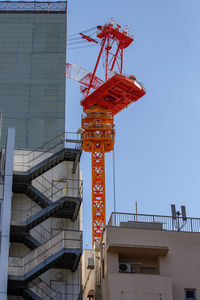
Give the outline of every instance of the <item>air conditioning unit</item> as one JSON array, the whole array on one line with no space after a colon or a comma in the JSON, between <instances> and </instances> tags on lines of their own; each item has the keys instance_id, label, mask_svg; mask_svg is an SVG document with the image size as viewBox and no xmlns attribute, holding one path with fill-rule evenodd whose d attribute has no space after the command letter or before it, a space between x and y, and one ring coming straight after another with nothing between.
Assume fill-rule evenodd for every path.
<instances>
[{"instance_id":1,"label":"air conditioning unit","mask_svg":"<svg viewBox=\"0 0 200 300\"><path fill-rule=\"evenodd\" d=\"M127 263L121 262L119 264L119 272L124 273L131 273L131 263Z\"/></svg>"}]
</instances>

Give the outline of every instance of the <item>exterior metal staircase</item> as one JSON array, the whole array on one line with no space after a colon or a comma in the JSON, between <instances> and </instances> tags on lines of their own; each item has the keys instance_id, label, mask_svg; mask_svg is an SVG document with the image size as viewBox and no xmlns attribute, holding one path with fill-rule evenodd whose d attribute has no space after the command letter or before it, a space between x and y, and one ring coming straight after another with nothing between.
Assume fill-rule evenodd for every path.
<instances>
[{"instance_id":1,"label":"exterior metal staircase","mask_svg":"<svg viewBox=\"0 0 200 300\"><path fill-rule=\"evenodd\" d=\"M38 277L28 284L27 291L30 291L34 293L39 299L46 300L61 300L61 292L57 292L39 277Z\"/></svg>"},{"instance_id":2,"label":"exterior metal staircase","mask_svg":"<svg viewBox=\"0 0 200 300\"><path fill-rule=\"evenodd\" d=\"M23 238L22 236L23 240L21 243L24 243L29 249L33 250L40 246L40 244L34 237L29 234L24 234Z\"/></svg>"},{"instance_id":3,"label":"exterior metal staircase","mask_svg":"<svg viewBox=\"0 0 200 300\"><path fill-rule=\"evenodd\" d=\"M76 139L70 139L66 138L66 133L58 136L33 151L28 151L24 155L23 160L17 156L15 159L15 165L13 178L15 189L19 183L19 188L22 188L23 182L25 186L33 180L59 164L64 161L72 161L73 163L72 172L75 173L76 171L77 164L80 160L81 152L82 152L81 147L82 142L79 134L76 135ZM16 168L17 165L20 168Z\"/></svg>"},{"instance_id":4,"label":"exterior metal staircase","mask_svg":"<svg viewBox=\"0 0 200 300\"><path fill-rule=\"evenodd\" d=\"M51 202L51 204L45 208L41 210L32 216L27 219L26 222L22 223L19 225L11 225L11 232L15 231L22 231L22 229L23 227L23 231L27 232L29 230L46 220L50 217L56 215L54 214L63 208L65 203L68 199L65 197L64 197L58 200L54 203ZM62 215L61 213L60 215Z\"/></svg>"},{"instance_id":5,"label":"exterior metal staircase","mask_svg":"<svg viewBox=\"0 0 200 300\"><path fill-rule=\"evenodd\" d=\"M72 159L76 160L76 154L78 153L73 153L72 151L68 151L71 149L63 148L63 149L53 154L44 152L47 156L47 154L51 155L51 156L43 160L32 167L28 170L24 172L18 171L14 172L14 178L13 180L16 186L18 182L30 183L29 182L56 166L62 162L66 160L67 161L71 161ZM41 157L45 156L44 155L44 153L41 154ZM32 164L35 161L31 161ZM38 158L40 158L40 157L38 154Z\"/></svg>"},{"instance_id":6,"label":"exterior metal staircase","mask_svg":"<svg viewBox=\"0 0 200 300\"><path fill-rule=\"evenodd\" d=\"M22 295L24 299L31 300L61 300L61 293L56 291L53 289L42 280L41 279L39 276L37 279L35 279L27 285L27 287L23 289L21 295Z\"/></svg>"},{"instance_id":7,"label":"exterior metal staircase","mask_svg":"<svg viewBox=\"0 0 200 300\"><path fill-rule=\"evenodd\" d=\"M79 231L70 231L66 230L60 232L45 243L22 258L14 257L9 257L9 263L8 290L17 289L21 289L25 287L29 283L36 278L51 268L62 268L69 269L73 272L77 269L82 251L82 233Z\"/></svg>"},{"instance_id":8,"label":"exterior metal staircase","mask_svg":"<svg viewBox=\"0 0 200 300\"><path fill-rule=\"evenodd\" d=\"M82 199L79 195L81 193L78 193L77 197L73 197L65 196L58 199L57 201L53 202L50 200L38 190L32 186L32 195L36 194L37 198L44 199L45 204L45 208L44 208L28 218L25 222L21 223L11 222L10 237L11 242L23 243L32 250L40 245L37 240L33 238L30 234L30 230L36 226L40 224L46 220L51 217L62 218L69 218L74 221L77 217L80 206ZM42 202L40 199L40 205ZM37 203L38 206L38 200ZM48 205L47 203L48 200Z\"/></svg>"},{"instance_id":9,"label":"exterior metal staircase","mask_svg":"<svg viewBox=\"0 0 200 300\"><path fill-rule=\"evenodd\" d=\"M34 227L51 217L60 218L70 218L73 222L77 217L82 199L82 182L78 181L76 183L78 189L76 195L74 192L70 194L66 193L63 194L63 187L59 189L46 179L42 174L43 174L60 163L65 160L74 161L72 172L75 171L74 167L79 161L81 153L80 143L73 149L67 147L63 143L64 139L63 136L59 136L34 151L28 151L22 155L19 153L15 160L15 165L13 179L13 192L15 193L26 194L37 205L43 209L38 212L29 215L26 221L22 223L15 223L11 224L11 242L16 242L23 243L32 250L39 246L38 242L31 236L29 231ZM54 192L50 193L46 186L49 186ZM77 140L70 140L71 144L73 142L77 143ZM43 184L40 182L46 182Z\"/></svg>"},{"instance_id":10,"label":"exterior metal staircase","mask_svg":"<svg viewBox=\"0 0 200 300\"><path fill-rule=\"evenodd\" d=\"M25 300L61 300L61 292L57 292L39 277L24 286L24 288L17 289L17 288L10 290L9 289L10 294L22 296Z\"/></svg>"},{"instance_id":11,"label":"exterior metal staircase","mask_svg":"<svg viewBox=\"0 0 200 300\"><path fill-rule=\"evenodd\" d=\"M25 194L36 204L26 210L22 217L20 212L20 218L15 218L18 220L26 220L22 222L11 222L10 237L11 242L23 243L31 250L25 257L9 257L8 295L21 295L24 299L33 300L48 300L52 299L57 300L61 300L61 295L52 289L38 277L51 268L62 268L71 270L73 273L77 269L82 251L82 233L78 231L62 230L54 229L54 236L44 228L42 223L50 217L61 218L70 218L73 222L77 218L82 198L82 181L78 180L73 180L73 184L67 179L63 180L65 188L52 185L43 174L64 161L72 161L72 173L75 173L81 154L81 140L67 139L65 135L59 136L34 151L24 150L23 156L20 151L16 150L15 156L13 180L13 193ZM58 181L58 186L63 184L62 179ZM68 143L73 145L73 147L68 146ZM77 192L73 192L76 188Z\"/></svg>"},{"instance_id":12,"label":"exterior metal staircase","mask_svg":"<svg viewBox=\"0 0 200 300\"><path fill-rule=\"evenodd\" d=\"M27 289L23 289L22 291L22 295L25 300L44 300L41 298L31 290L26 288Z\"/></svg>"},{"instance_id":13,"label":"exterior metal staircase","mask_svg":"<svg viewBox=\"0 0 200 300\"><path fill-rule=\"evenodd\" d=\"M26 189L24 192L24 193L38 205L42 208L48 207L47 206L52 204L51 200L50 200L43 194L37 189L33 186L31 184L27 184Z\"/></svg>"}]
</instances>

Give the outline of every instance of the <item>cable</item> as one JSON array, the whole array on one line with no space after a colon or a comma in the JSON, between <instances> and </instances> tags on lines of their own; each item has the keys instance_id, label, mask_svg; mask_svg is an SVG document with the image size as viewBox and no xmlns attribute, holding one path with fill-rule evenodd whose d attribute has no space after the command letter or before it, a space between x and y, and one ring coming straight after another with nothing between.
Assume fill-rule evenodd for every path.
<instances>
[{"instance_id":1,"label":"cable","mask_svg":"<svg viewBox=\"0 0 200 300\"><path fill-rule=\"evenodd\" d=\"M79 35L84 34L82 31L81 33L77 33L74 37L69 37L68 35L67 39L70 40L75 40L81 38L81 36ZM92 32L94 33L86 34L89 36L96 36L96 32Z\"/></svg>"},{"instance_id":2,"label":"cable","mask_svg":"<svg viewBox=\"0 0 200 300\"><path fill-rule=\"evenodd\" d=\"M67 42L69 43L73 43L82 42L80 41L84 42L88 42L88 40L83 38L84 37L78 37L80 38L72 39L73 40L68 39ZM91 39L96 41L96 43L99 43L99 41L97 38L96 40L94 36L93 38L90 34L88 37L87 35L88 39L91 38Z\"/></svg>"},{"instance_id":3,"label":"cable","mask_svg":"<svg viewBox=\"0 0 200 300\"><path fill-rule=\"evenodd\" d=\"M85 30L81 32L72 34L67 36L67 45L71 46L76 45L87 45L85 44L89 42L88 41L83 39L81 35L82 34L89 36L87 37L93 39L94 34L96 38L96 32L97 28L96 26L86 30ZM89 47L95 46L97 45L89 45L87 46L70 47L68 48L69 50L73 49L77 49ZM98 46L98 40L96 40Z\"/></svg>"},{"instance_id":4,"label":"cable","mask_svg":"<svg viewBox=\"0 0 200 300\"><path fill-rule=\"evenodd\" d=\"M86 40L81 40L79 41L66 43L69 45L82 44L86 44L90 43ZM91 43L91 45L92 45L92 44Z\"/></svg>"},{"instance_id":5,"label":"cable","mask_svg":"<svg viewBox=\"0 0 200 300\"><path fill-rule=\"evenodd\" d=\"M113 187L114 201L114 214L116 211L116 196L115 181L115 152L113 148Z\"/></svg>"},{"instance_id":6,"label":"cable","mask_svg":"<svg viewBox=\"0 0 200 300\"><path fill-rule=\"evenodd\" d=\"M68 37L69 37L80 34L81 33L85 33L91 31L95 29L96 31L97 27L98 26L96 26L92 28L84 31L72 34L68 35Z\"/></svg>"},{"instance_id":7,"label":"cable","mask_svg":"<svg viewBox=\"0 0 200 300\"><path fill-rule=\"evenodd\" d=\"M67 48L68 50L75 49L85 48L98 46L98 44L94 44L96 45L91 45L80 47Z\"/></svg>"}]
</instances>

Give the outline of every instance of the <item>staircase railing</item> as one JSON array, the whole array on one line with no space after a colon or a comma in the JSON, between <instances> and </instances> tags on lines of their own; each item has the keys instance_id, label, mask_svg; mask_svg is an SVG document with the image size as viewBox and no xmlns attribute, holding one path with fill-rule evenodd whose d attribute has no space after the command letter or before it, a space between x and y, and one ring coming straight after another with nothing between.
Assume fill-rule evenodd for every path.
<instances>
[{"instance_id":1,"label":"staircase railing","mask_svg":"<svg viewBox=\"0 0 200 300\"><path fill-rule=\"evenodd\" d=\"M62 179L51 182L41 175L39 180L35 179L33 182L33 186L36 188L49 199L53 202L54 202L63 197L69 197L82 198L83 188L83 181L81 180L67 179ZM41 210L37 204L34 204L34 205L30 207L26 210L20 210L12 209L12 220L19 220L23 217L23 222ZM12 222L13 225L17 225L22 223L21 221L17 222L13 221L15 222Z\"/></svg>"},{"instance_id":2,"label":"staircase railing","mask_svg":"<svg viewBox=\"0 0 200 300\"><path fill-rule=\"evenodd\" d=\"M36 188L43 194L52 201L54 202L59 199L63 197L82 197L82 192L83 184L82 180L70 179L62 179L54 180L51 182L43 176L41 176L38 178L33 180L33 186Z\"/></svg>"},{"instance_id":3,"label":"staircase railing","mask_svg":"<svg viewBox=\"0 0 200 300\"><path fill-rule=\"evenodd\" d=\"M30 150L23 149L25 150L18 149L20 150L15 150L14 165L14 171L22 171L20 172L26 171L41 162L49 157L53 154L65 148L74 149L81 149L81 145L82 143L80 134L72 132L65 132L57 136L41 146L35 149L30 151Z\"/></svg>"},{"instance_id":4,"label":"staircase railing","mask_svg":"<svg viewBox=\"0 0 200 300\"><path fill-rule=\"evenodd\" d=\"M30 235L35 239L41 244L45 243L47 241L51 238L52 238L53 234L43 226L41 224L35 227L30 230Z\"/></svg>"},{"instance_id":5,"label":"staircase railing","mask_svg":"<svg viewBox=\"0 0 200 300\"><path fill-rule=\"evenodd\" d=\"M42 299L45 300L61 300L61 292L58 292L56 291L52 288L45 282L39 277L35 279L30 283L29 282L28 288L32 291L38 296Z\"/></svg>"},{"instance_id":6,"label":"staircase railing","mask_svg":"<svg viewBox=\"0 0 200 300\"><path fill-rule=\"evenodd\" d=\"M13 257L9 257L9 275L22 276L30 271L41 263L55 254L62 249L78 249L82 250L82 232L73 230L63 230L39 247L32 251L22 258Z\"/></svg>"},{"instance_id":7,"label":"staircase railing","mask_svg":"<svg viewBox=\"0 0 200 300\"><path fill-rule=\"evenodd\" d=\"M63 292L61 292L61 298L62 300L67 299L83 300L83 294L82 285L78 283L71 283L71 284L66 281L65 283L61 284L60 283L57 287L58 290Z\"/></svg>"}]
</instances>

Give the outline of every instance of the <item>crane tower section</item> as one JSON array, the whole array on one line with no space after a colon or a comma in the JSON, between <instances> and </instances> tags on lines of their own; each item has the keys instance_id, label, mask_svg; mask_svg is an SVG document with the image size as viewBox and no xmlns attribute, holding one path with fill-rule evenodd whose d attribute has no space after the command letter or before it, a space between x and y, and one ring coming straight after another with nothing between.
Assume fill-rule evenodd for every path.
<instances>
[{"instance_id":1,"label":"crane tower section","mask_svg":"<svg viewBox=\"0 0 200 300\"><path fill-rule=\"evenodd\" d=\"M83 131L82 138L83 142L82 149L92 154L92 212L93 234L93 243L99 240L101 236L103 228L106 222L105 197L105 163L104 161L105 153L114 149L115 130L113 117L116 114L128 106L128 105L142 97L145 93L142 83L137 80L135 76L131 75L123 75L123 50L129 46L133 41L133 37L128 35L127 29L122 29L119 25L115 26L112 24L108 24L98 27L97 37L101 40L101 48L93 72L87 78L87 82L83 91L84 98L81 102L84 111L84 115L82 119L82 127ZM96 74L100 60L102 60L105 78L104 82L98 81L98 86L95 84L97 79Z\"/></svg>"},{"instance_id":2,"label":"crane tower section","mask_svg":"<svg viewBox=\"0 0 200 300\"><path fill-rule=\"evenodd\" d=\"M113 150L115 134L113 117L110 111L104 108L95 106L85 111L85 115L82 119L82 127L84 130L82 137L83 143L82 148L87 152L92 152L92 211L93 233L93 242L94 242L100 239L104 224L106 223L105 216L106 218L105 205L105 168L104 153Z\"/></svg>"}]
</instances>

